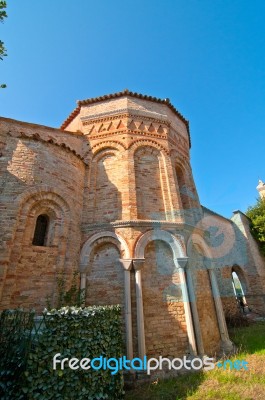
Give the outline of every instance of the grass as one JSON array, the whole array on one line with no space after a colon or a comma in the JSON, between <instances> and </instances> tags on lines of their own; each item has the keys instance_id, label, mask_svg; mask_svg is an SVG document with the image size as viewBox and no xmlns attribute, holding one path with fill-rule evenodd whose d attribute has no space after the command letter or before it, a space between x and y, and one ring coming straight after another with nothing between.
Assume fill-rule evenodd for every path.
<instances>
[{"instance_id":1,"label":"grass","mask_svg":"<svg viewBox=\"0 0 265 400\"><path fill-rule=\"evenodd\" d=\"M210 371L187 374L166 380L157 380L152 383L142 385L126 393L126 400L265 400L265 323L261 322L249 325L249 327L235 328L230 331L230 336L233 341L238 347L238 353L229 359L235 360L238 359L248 361L248 370L225 370L216 368Z\"/></svg>"}]
</instances>

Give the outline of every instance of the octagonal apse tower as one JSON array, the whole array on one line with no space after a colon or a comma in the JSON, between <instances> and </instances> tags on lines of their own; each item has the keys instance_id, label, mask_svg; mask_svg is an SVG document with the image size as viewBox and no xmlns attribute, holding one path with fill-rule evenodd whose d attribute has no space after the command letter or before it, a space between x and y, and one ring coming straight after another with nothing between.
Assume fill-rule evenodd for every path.
<instances>
[{"instance_id":1,"label":"octagonal apse tower","mask_svg":"<svg viewBox=\"0 0 265 400\"><path fill-rule=\"evenodd\" d=\"M0 118L0 205L0 292L1 308L34 307L40 312L45 307L47 297L56 301L56 276L63 271L70 286L73 271L79 271L81 288L85 290L85 305L122 304L124 341L127 357L178 357L188 354L213 354L221 350L231 350L222 303L228 309L237 308L232 286L231 269L234 264L240 265L239 250L231 259L224 259L223 255L232 242L234 223L201 207L192 175L189 152L191 144L188 121L175 109L168 99L163 100L126 91L81 101L59 129L4 118ZM214 258L224 260L231 288L225 299L220 298L219 288L228 287L227 281L220 284ZM224 245L211 248L205 237L205 231L214 222L225 238ZM242 227L241 214L234 219L239 221ZM257 288L258 280L254 278L253 287ZM263 265L260 259L257 263L262 271ZM253 291L253 299L258 297Z\"/></svg>"},{"instance_id":2,"label":"octagonal apse tower","mask_svg":"<svg viewBox=\"0 0 265 400\"><path fill-rule=\"evenodd\" d=\"M175 109L168 99L163 100L127 91L78 102L78 106L63 124L62 129L74 132L82 132L87 140L87 148L84 152L84 159L88 166L85 180L82 225L82 243L80 267L82 276L81 283L86 292L86 305L118 303L124 305L127 356L155 356L162 355L173 356L189 353L197 354L212 353L219 350L221 344L223 348L231 348L227 332L220 299L212 295L212 290L218 291L213 271L204 268L203 261L196 258L198 271L185 273L188 263L187 246L190 253L202 254L203 240L199 226L202 212L192 174L189 155L191 143L188 121ZM192 240L193 234L196 246Z\"/></svg>"}]
</instances>

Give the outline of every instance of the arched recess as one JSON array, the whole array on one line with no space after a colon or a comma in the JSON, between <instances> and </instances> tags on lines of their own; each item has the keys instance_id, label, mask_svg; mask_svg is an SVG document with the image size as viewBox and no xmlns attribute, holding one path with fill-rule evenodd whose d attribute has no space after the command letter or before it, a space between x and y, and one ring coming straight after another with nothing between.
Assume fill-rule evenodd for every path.
<instances>
[{"instance_id":1,"label":"arched recess","mask_svg":"<svg viewBox=\"0 0 265 400\"><path fill-rule=\"evenodd\" d=\"M149 242L156 240L160 240L166 242L170 247L173 253L174 259L186 257L185 249L184 245L183 240L177 238L167 231L158 229L160 230L152 230L148 231L141 236L138 240L135 247L134 254L134 258L144 258L144 254L145 248Z\"/></svg>"},{"instance_id":2,"label":"arched recess","mask_svg":"<svg viewBox=\"0 0 265 400\"><path fill-rule=\"evenodd\" d=\"M123 163L121 153L117 148L109 147L105 147L97 151L92 160L91 165L89 197L85 204L85 208L87 208L88 216L88 220L95 223L100 222L108 222L121 219L122 211L122 195Z\"/></svg>"},{"instance_id":3,"label":"arched recess","mask_svg":"<svg viewBox=\"0 0 265 400\"><path fill-rule=\"evenodd\" d=\"M113 232L105 231L101 232L100 232L93 235L88 239L87 240L82 247L80 255L80 270L81 272L85 272L88 267L88 264L90 257L92 251L95 243L96 242L100 239L106 241L111 238L115 241L121 253L121 257L119 258L123 258L127 259L130 258L130 253L129 248L125 240L119 235Z\"/></svg>"},{"instance_id":4,"label":"arched recess","mask_svg":"<svg viewBox=\"0 0 265 400\"><path fill-rule=\"evenodd\" d=\"M124 305L124 299L125 295L124 290L124 269L120 261L121 258L129 258L129 250L125 240L115 233L106 231L96 234L89 238L83 246L80 257L80 268L82 279L82 288L85 289L85 304L89 306L92 305L107 305L120 304L123 309Z\"/></svg>"},{"instance_id":5,"label":"arched recess","mask_svg":"<svg viewBox=\"0 0 265 400\"><path fill-rule=\"evenodd\" d=\"M17 223L17 235L21 236L21 240L17 241L22 245L31 245L34 234L34 230L38 216L42 214L47 214L52 221L51 227L50 227L53 232L50 236L49 241L49 245L56 246L61 246L68 234L70 227L71 215L69 206L67 202L54 188L47 186L43 186L42 188L34 189L30 189L15 199L15 203L19 209Z\"/></svg>"},{"instance_id":6,"label":"arched recess","mask_svg":"<svg viewBox=\"0 0 265 400\"><path fill-rule=\"evenodd\" d=\"M165 183L165 174L163 158L160 150L150 146L142 146L137 148L134 154L135 181L136 189L137 215L137 219L154 220L166 220L166 197L167 189Z\"/></svg>"},{"instance_id":7,"label":"arched recess","mask_svg":"<svg viewBox=\"0 0 265 400\"><path fill-rule=\"evenodd\" d=\"M68 234L70 222L60 206L55 200L47 197L46 199L42 199L33 204L31 208L28 213L27 218L26 226L24 234L23 241L26 245L32 243L33 244L34 232L39 215L48 215L49 223L46 241L46 246L60 246Z\"/></svg>"},{"instance_id":8,"label":"arched recess","mask_svg":"<svg viewBox=\"0 0 265 400\"><path fill-rule=\"evenodd\" d=\"M189 269L195 296L194 300L196 303L198 315L204 349L207 354L213 354L213 352L218 350L220 341L219 324L217 316L216 306L213 293L212 283L208 268L212 268L211 259L211 254L209 249L203 238L198 234L192 234L187 243L187 251L189 259Z\"/></svg>"},{"instance_id":9,"label":"arched recess","mask_svg":"<svg viewBox=\"0 0 265 400\"><path fill-rule=\"evenodd\" d=\"M187 318L185 307L187 300L183 291L183 281L180 275L178 260L186 260L184 247L181 238L177 238L167 231L161 230L155 230L144 233L139 239L136 245L134 253L135 258L144 259L144 265L141 271L143 300L143 309L145 333L146 354L150 357L157 357L161 355L172 357L177 354L185 354L189 349L189 340L188 336L189 322Z\"/></svg>"}]
</instances>

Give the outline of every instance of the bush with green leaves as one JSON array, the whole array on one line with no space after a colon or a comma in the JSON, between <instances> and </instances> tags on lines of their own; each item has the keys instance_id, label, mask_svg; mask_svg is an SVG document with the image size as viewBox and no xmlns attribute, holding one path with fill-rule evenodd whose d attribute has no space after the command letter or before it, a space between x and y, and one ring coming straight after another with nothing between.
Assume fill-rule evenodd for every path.
<instances>
[{"instance_id":1,"label":"bush with green leaves","mask_svg":"<svg viewBox=\"0 0 265 400\"><path fill-rule=\"evenodd\" d=\"M123 377L122 372L112 375L110 370L106 369L95 370L91 369L87 370L71 370L68 365L63 370L58 367L53 371L53 358L55 354L60 353L60 359L77 357L80 361L83 358L93 358L101 356L108 358L117 358L121 357L122 342L120 306L97 306L82 308L68 306L60 309L46 310L44 317L44 326L39 335L38 339L29 355L28 359L23 392L29 400L47 400L51 399L76 400L82 399L91 400L108 399L113 400L123 399L124 394L123 387Z\"/></svg>"}]
</instances>

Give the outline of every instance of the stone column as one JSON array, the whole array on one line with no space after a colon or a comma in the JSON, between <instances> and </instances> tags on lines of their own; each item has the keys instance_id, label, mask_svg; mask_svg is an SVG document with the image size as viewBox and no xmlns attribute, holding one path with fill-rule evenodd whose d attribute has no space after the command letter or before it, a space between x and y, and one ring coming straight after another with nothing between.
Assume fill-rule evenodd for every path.
<instances>
[{"instance_id":1,"label":"stone column","mask_svg":"<svg viewBox=\"0 0 265 400\"><path fill-rule=\"evenodd\" d=\"M191 312L189 296L187 288L186 278L185 271L184 267L186 266L188 259L187 257L183 258L178 258L174 260L175 264L178 269L182 291L183 301L185 313L186 322L187 326L187 331L190 348L192 355L197 355L196 343L193 324L192 316Z\"/></svg>"},{"instance_id":2,"label":"stone column","mask_svg":"<svg viewBox=\"0 0 265 400\"><path fill-rule=\"evenodd\" d=\"M144 259L133 259L133 264L135 272L136 292L136 296L137 316L137 320L138 342L138 348L139 358L143 359L146 354L145 341L144 319L143 306L142 288L141 271L144 265Z\"/></svg>"},{"instance_id":3,"label":"stone column","mask_svg":"<svg viewBox=\"0 0 265 400\"><path fill-rule=\"evenodd\" d=\"M204 349L202 336L201 331L200 324L197 307L195 291L194 290L193 281L190 267L188 266L186 269L186 273L188 290L191 307L195 333L198 352L200 355L204 355Z\"/></svg>"},{"instance_id":4,"label":"stone column","mask_svg":"<svg viewBox=\"0 0 265 400\"><path fill-rule=\"evenodd\" d=\"M127 359L133 360L133 351L132 328L132 324L131 301L131 281L130 283L131 275L132 263L132 259L120 259L121 264L122 263L124 270L124 276L125 298L125 315L126 337L126 341Z\"/></svg>"},{"instance_id":5,"label":"stone column","mask_svg":"<svg viewBox=\"0 0 265 400\"><path fill-rule=\"evenodd\" d=\"M217 317L220 335L221 337L221 348L224 352L228 352L233 350L233 345L229 338L222 304L221 300L217 281L213 265L209 270L208 268L211 283L212 291L212 292L214 299Z\"/></svg>"}]
</instances>

